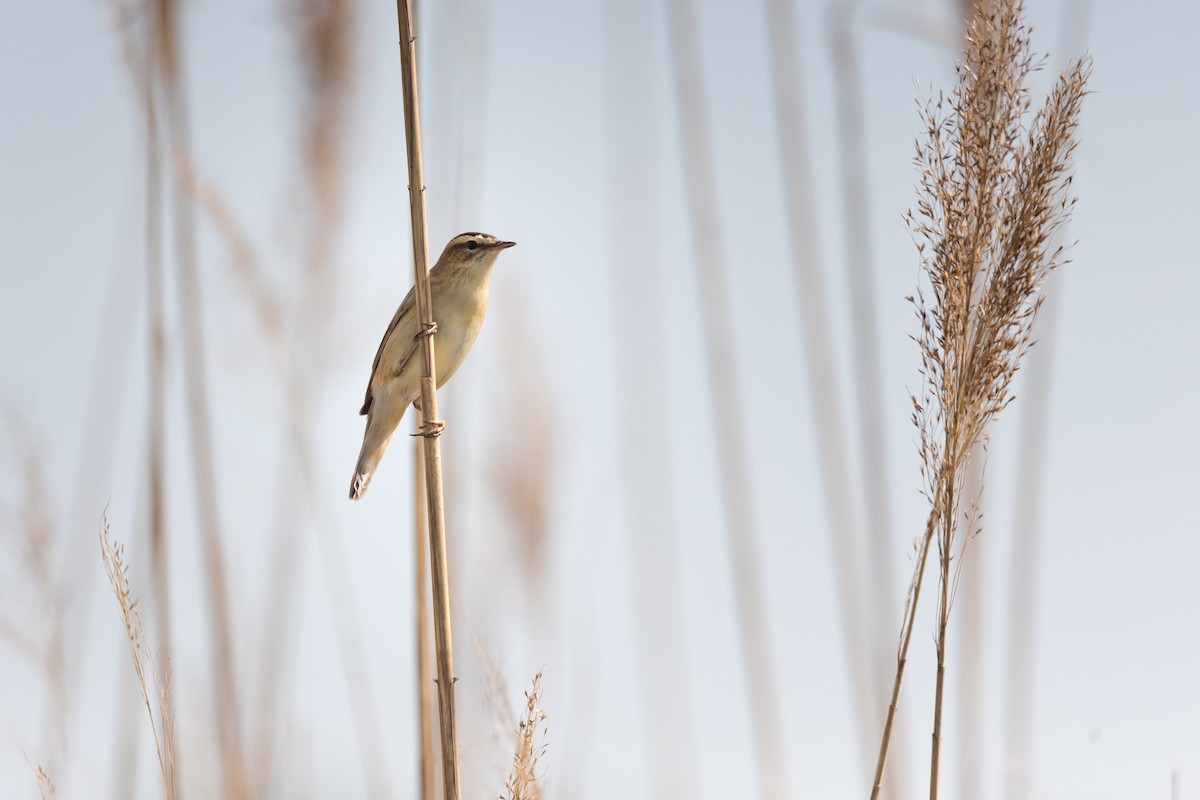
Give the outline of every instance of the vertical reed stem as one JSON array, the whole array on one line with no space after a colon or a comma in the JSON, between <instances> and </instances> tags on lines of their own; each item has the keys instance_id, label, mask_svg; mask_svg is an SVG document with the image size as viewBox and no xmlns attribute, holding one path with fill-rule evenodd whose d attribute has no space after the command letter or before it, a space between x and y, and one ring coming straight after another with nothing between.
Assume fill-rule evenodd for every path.
<instances>
[{"instance_id":1,"label":"vertical reed stem","mask_svg":"<svg viewBox=\"0 0 1200 800\"><path fill-rule=\"evenodd\" d=\"M164 505L165 441L165 364L164 299L162 265L162 176L159 132L156 118L155 77L160 72L151 65L146 71L144 84L146 127L146 280L149 333L148 361L149 367L149 533L158 646L158 673L165 676L171 668L170 599ZM177 766L174 739L164 729L161 734L168 749L166 763L168 785L174 785ZM153 64L156 57L157 25L147 25L147 64ZM174 709L173 682L167 679L163 686L165 707ZM158 4L153 4L151 13L158 13Z\"/></svg>"},{"instance_id":2,"label":"vertical reed stem","mask_svg":"<svg viewBox=\"0 0 1200 800\"><path fill-rule=\"evenodd\" d=\"M455 713L449 582L446 547L440 443L436 435L422 436L425 465L426 495L428 505L429 535L443 776L444 800L460 800ZM415 285L415 299L422 332L432 333L434 319L429 285L423 174L421 151L417 69L412 22L408 0L397 0L399 27ZM438 418L436 395L436 368L432 335L422 335L418 343L421 360L421 399L422 431L430 432Z\"/></svg>"},{"instance_id":3,"label":"vertical reed stem","mask_svg":"<svg viewBox=\"0 0 1200 800\"><path fill-rule=\"evenodd\" d=\"M930 512L918 554L909 598L906 603L900 642L897 654L897 668L884 727L877 756L875 773L872 785L871 800L878 800L882 790L883 778L895 717L898 707L899 699L916 612L918 606L928 553L938 516L938 509L935 504Z\"/></svg>"},{"instance_id":4,"label":"vertical reed stem","mask_svg":"<svg viewBox=\"0 0 1200 800\"><path fill-rule=\"evenodd\" d=\"M865 499L859 499L851 469L842 410L845 406L833 348L834 334L828 311L830 305L821 259L817 204L810 162L796 30L791 0L766 0L771 77L785 198L785 203L799 319L802 326L802 344L807 371L822 494L827 516L843 640L850 676L859 754L865 768L869 765L870 735L878 720L874 707L883 700L882 684L874 682L886 675L885 648L869 646L869 609L875 609L875 599L888 593L886 569L877 568L869 579L863 574L862 527L857 510L862 505L877 506L885 497L873 478L884 460L876 454L864 459ZM862 360L863 340L874 336L874 328L864 328L855 339L860 394L870 393L861 372L876 369ZM885 522L876 528L875 553L868 556L870 564L879 568L887 532Z\"/></svg>"},{"instance_id":5,"label":"vertical reed stem","mask_svg":"<svg viewBox=\"0 0 1200 800\"><path fill-rule=\"evenodd\" d=\"M195 207L181 177L190 151L188 110L182 73L181 38L178 19L182 4L174 0L162 0L156 21L161 27L160 40L169 46L162 71L167 92L171 153L176 171L173 202L179 275L178 292L187 367L185 371L198 510L207 574L213 654L214 696L213 700L224 779L224 795L234 800L243 800L248 796L240 742L239 705L233 667L233 649L227 581L224 560L208 398L202 298L199 279L194 225Z\"/></svg>"},{"instance_id":6,"label":"vertical reed stem","mask_svg":"<svg viewBox=\"0 0 1200 800\"><path fill-rule=\"evenodd\" d=\"M931 748L930 789L930 800L937 800L940 759L945 667L946 637L949 609L950 562L949 549L951 544L949 532L944 537L944 549L939 560L940 568L940 599L936 649L937 661L934 718Z\"/></svg>"},{"instance_id":7,"label":"vertical reed stem","mask_svg":"<svg viewBox=\"0 0 1200 800\"><path fill-rule=\"evenodd\" d=\"M433 709L430 700L430 686L433 680L429 668L431 660L429 649L430 630L429 613L428 540L428 520L425 493L423 446L419 442L414 448L414 518L415 548L414 558L415 616L415 639L419 750L419 800L436 800L435 746L432 739L433 723Z\"/></svg>"}]
</instances>

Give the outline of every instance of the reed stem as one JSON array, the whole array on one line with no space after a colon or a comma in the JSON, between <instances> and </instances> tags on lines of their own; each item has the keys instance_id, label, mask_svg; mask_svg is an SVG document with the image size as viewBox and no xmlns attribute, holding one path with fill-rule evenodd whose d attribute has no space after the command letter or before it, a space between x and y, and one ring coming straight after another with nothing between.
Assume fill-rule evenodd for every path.
<instances>
[{"instance_id":1,"label":"reed stem","mask_svg":"<svg viewBox=\"0 0 1200 800\"><path fill-rule=\"evenodd\" d=\"M449 582L445 530L440 442L436 434L421 437L425 465L426 497L428 506L429 536L442 760L444 800L460 800L455 712ZM416 308L423 332L433 334L434 322L429 283L425 200L421 151L417 69L411 11L408 0L397 0L411 219ZM431 433L438 418L436 395L436 367L432 335L424 335L419 338L422 430Z\"/></svg>"},{"instance_id":2,"label":"reed stem","mask_svg":"<svg viewBox=\"0 0 1200 800\"><path fill-rule=\"evenodd\" d=\"M732 336L737 329L731 303L715 171L715 157L707 121L695 1L671 0L668 4L669 42L677 95L690 222L701 298L701 314L710 394L714 403L718 468L723 490L725 529L729 549L744 668L748 688L761 797L774 799L788 797L786 763L768 627L758 544L759 533L751 491L745 419L739 394L738 359Z\"/></svg>"},{"instance_id":3,"label":"reed stem","mask_svg":"<svg viewBox=\"0 0 1200 800\"><path fill-rule=\"evenodd\" d=\"M905 606L901 638L897 653L897 668L884 727L877 756L876 767L872 785L871 800L878 800L882 790L884 771L890 744L895 717L898 707L900 691L907 662L907 656L922 586L929 547L931 543L937 520L937 510L935 506L930 512L919 550L908 600Z\"/></svg>"}]
</instances>

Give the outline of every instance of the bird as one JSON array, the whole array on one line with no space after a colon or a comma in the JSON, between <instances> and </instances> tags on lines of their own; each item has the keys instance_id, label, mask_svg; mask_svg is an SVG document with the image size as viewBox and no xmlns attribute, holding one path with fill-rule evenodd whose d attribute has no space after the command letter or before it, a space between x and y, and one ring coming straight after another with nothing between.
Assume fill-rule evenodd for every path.
<instances>
[{"instance_id":1,"label":"bird","mask_svg":"<svg viewBox=\"0 0 1200 800\"><path fill-rule=\"evenodd\" d=\"M477 338L487 310L492 268L500 252L516 244L485 233L466 232L452 238L428 274L435 327L434 348L438 388L442 386L461 365ZM360 414L367 417L363 440L350 488L349 498L356 501L362 497L392 437L410 404L420 407L420 358L417 353L421 330L413 287L401 303L383 337L374 361ZM437 423L436 432L440 432L442 423Z\"/></svg>"}]
</instances>

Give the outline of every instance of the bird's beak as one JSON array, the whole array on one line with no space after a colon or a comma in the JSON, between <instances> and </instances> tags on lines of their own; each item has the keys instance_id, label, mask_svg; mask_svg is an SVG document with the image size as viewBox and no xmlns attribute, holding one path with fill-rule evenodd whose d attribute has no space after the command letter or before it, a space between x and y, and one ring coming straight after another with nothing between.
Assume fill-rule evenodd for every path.
<instances>
[{"instance_id":1,"label":"bird's beak","mask_svg":"<svg viewBox=\"0 0 1200 800\"><path fill-rule=\"evenodd\" d=\"M516 245L516 242L506 241L499 241L492 245L492 249L500 250L510 248Z\"/></svg>"}]
</instances>

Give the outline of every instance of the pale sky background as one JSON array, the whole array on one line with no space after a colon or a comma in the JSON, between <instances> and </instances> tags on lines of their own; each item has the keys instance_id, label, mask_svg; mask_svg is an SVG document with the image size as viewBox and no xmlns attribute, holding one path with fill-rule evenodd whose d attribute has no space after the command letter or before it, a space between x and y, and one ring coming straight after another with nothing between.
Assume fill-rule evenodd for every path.
<instances>
[{"instance_id":1,"label":"pale sky background","mask_svg":"<svg viewBox=\"0 0 1200 800\"><path fill-rule=\"evenodd\" d=\"M511 750L486 702L479 651L487 651L507 683L510 728L530 677L543 668L550 745L544 761L550 798L650 798L656 745L644 726L633 626L630 525L619 463L660 442L672 473L659 484L678 576L685 708L667 724L688 766L678 796L755 797L758 789L718 484L663 6L659 2L423 2L422 58L431 256L459 230L484 230L520 243L496 265L490 316L475 352L444 393L448 481L464 497L450 521L466 798L495 797ZM1176 771L1183 798L1200 797L1200 457L1196 226L1200 180L1200 65L1194 50L1200 15L1194 3L1097 1L1083 23L1080 5L1030 1L1035 48L1062 64L1062 41L1083 41L1096 62L1079 133L1072 263L1050 283L1055 320L1040 547L1029 798L1168 798ZM145 525L144 127L105 4L96 0L4 2L0 38L0 404L7 418L0 436L4 541L0 619L44 632L20 567L21 436L33 441L47 482L65 616L71 722L67 755L53 756L44 675L14 647L0 643L0 795L35 797L30 761L52 764L60 798L110 797L122 719L133 716L141 798L157 796L153 752L95 538L103 507L127 551L136 591L151 605ZM312 527L330 531L344 549L393 798L415 797L409 447L395 441L363 503L344 499L363 428L357 410L376 344L411 277L395 4L359 0L336 289L322 299L329 367L309 404L318 471L312 503L295 487L302 561L274 797L366 797L333 611ZM793 285L762 3L698 1L704 64L732 297L770 634L792 797L866 797L870 777L856 735ZM293 302L303 238L299 68L284 0L191 0L184 17L195 162L228 203L282 300ZM899 216L913 201L917 94L953 86L953 52L878 24L883 9L915 12L954 31L956 10L941 0L894 0L860 10L854 32L863 80L870 204L859 224L874 248L896 585L903 587L924 516L907 392L918 385L911 307L919 262ZM278 495L282 398L277 373L232 268L229 249L202 215L200 251L218 476L244 714L250 718ZM189 798L217 797L205 597L192 487L174 282L169 281L169 496L177 714ZM1008 588L1023 382L993 434L983 535L972 553L983 590L979 797L997 800L1012 765L1004 740ZM795 7L822 255L848 418L851 369L828 4L796 0ZM549 532L541 572L529 570L497 500L494 477L524 446L511 410L522 383L546 393L543 429L553 448ZM636 270L663 289L657 313L644 327L662 393L650 443L629 433L645 426L624 418L633 354L615 352L614 318L634 326L613 278ZM652 213L637 252L614 247L609 173L614 91L630 102L619 121L641 135L648 172L623 189ZM926 790L933 684L933 606L925 601L902 698L910 798ZM961 797L961 665L951 653L942 796ZM610 86L617 58L642 81Z\"/></svg>"}]
</instances>

